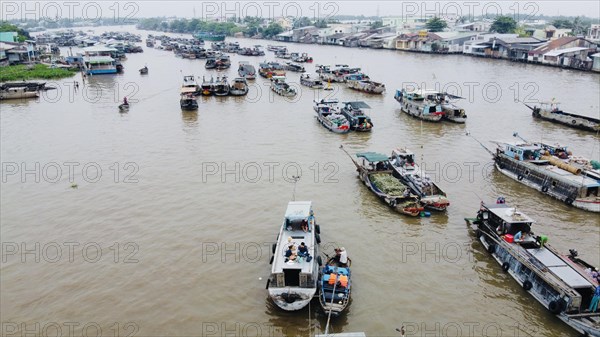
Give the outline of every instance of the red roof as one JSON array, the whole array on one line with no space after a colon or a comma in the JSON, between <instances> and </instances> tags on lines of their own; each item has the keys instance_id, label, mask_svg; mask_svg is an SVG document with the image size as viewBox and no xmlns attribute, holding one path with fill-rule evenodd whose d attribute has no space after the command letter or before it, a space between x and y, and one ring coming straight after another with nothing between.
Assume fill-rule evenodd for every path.
<instances>
[{"instance_id":1,"label":"red roof","mask_svg":"<svg viewBox=\"0 0 600 337\"><path fill-rule=\"evenodd\" d=\"M530 54L544 54L552 50L559 49L563 46L572 42L579 39L584 39L577 37L561 37L544 45L537 48L531 51Z\"/></svg>"}]
</instances>

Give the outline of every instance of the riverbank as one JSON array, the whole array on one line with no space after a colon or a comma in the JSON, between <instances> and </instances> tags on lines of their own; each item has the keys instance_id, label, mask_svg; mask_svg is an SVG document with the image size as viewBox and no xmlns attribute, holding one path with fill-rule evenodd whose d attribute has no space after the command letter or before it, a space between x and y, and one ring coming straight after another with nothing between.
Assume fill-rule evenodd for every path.
<instances>
[{"instance_id":1,"label":"riverbank","mask_svg":"<svg viewBox=\"0 0 600 337\"><path fill-rule=\"evenodd\" d=\"M50 68L49 66L41 64L37 64L30 68L26 65L17 65L4 67L0 68L0 82L39 79L59 79L73 76L78 72L75 70L69 70L61 68Z\"/></svg>"}]
</instances>

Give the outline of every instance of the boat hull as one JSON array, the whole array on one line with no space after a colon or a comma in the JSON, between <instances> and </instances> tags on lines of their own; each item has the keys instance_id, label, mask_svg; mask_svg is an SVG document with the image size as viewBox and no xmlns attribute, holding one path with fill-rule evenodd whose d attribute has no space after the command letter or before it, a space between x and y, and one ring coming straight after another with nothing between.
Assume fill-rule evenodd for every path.
<instances>
[{"instance_id":1,"label":"boat hull","mask_svg":"<svg viewBox=\"0 0 600 337\"><path fill-rule=\"evenodd\" d=\"M596 132L600 131L600 120L583 116L567 113L562 112L558 113L554 113L550 111L538 109L532 109L532 116L537 118L556 123L568 126L574 128L587 131Z\"/></svg>"},{"instance_id":2,"label":"boat hull","mask_svg":"<svg viewBox=\"0 0 600 337\"><path fill-rule=\"evenodd\" d=\"M349 125L343 125L339 127L334 127L330 121L326 121L324 117L320 116L317 116L316 118L318 122L324 126L324 127L330 131L335 133L342 134L349 133L350 129ZM342 126L346 126L345 128Z\"/></svg>"},{"instance_id":3,"label":"boat hull","mask_svg":"<svg viewBox=\"0 0 600 337\"><path fill-rule=\"evenodd\" d=\"M526 176L520 175L514 172L507 170L502 163L499 163L498 160L494 163L497 170L506 176L522 184L537 190L541 193L545 194L574 207L588 211L597 213L600 212L600 198L597 197L596 200L592 200L580 199L571 200L567 197L561 194L554 192L552 188L547 188L545 192L543 186L533 181L529 180Z\"/></svg>"},{"instance_id":4,"label":"boat hull","mask_svg":"<svg viewBox=\"0 0 600 337\"><path fill-rule=\"evenodd\" d=\"M318 289L314 288L285 287L284 287L282 288L269 288L268 290L269 296L274 303L280 308L286 311L295 311L300 310L307 306L315 295Z\"/></svg>"},{"instance_id":5,"label":"boat hull","mask_svg":"<svg viewBox=\"0 0 600 337\"><path fill-rule=\"evenodd\" d=\"M370 180L369 175L370 173L363 169L359 173L359 177L367 187L370 190L378 197L397 212L406 215L415 217L419 215L420 213L424 209L419 202L412 197L406 197L390 196L382 192L375 187L373 182ZM381 174L386 172L377 172ZM391 171L387 172L392 175Z\"/></svg>"}]
</instances>

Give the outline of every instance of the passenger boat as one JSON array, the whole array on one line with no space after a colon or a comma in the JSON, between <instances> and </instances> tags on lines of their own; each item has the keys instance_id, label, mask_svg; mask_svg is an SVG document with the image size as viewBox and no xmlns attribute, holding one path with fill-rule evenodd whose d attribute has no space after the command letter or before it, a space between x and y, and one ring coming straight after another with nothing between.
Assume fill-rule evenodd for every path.
<instances>
[{"instance_id":1,"label":"passenger boat","mask_svg":"<svg viewBox=\"0 0 600 337\"><path fill-rule=\"evenodd\" d=\"M301 65L290 62L287 62L285 68L287 70L294 72L301 72L301 73L305 72L305 68L302 66Z\"/></svg>"},{"instance_id":2,"label":"passenger boat","mask_svg":"<svg viewBox=\"0 0 600 337\"><path fill-rule=\"evenodd\" d=\"M342 107L341 112L349 121L351 130L364 132L372 130L373 124L370 117L364 113L363 109L370 109L369 105L362 101L354 101L350 102L343 102L344 106Z\"/></svg>"},{"instance_id":3,"label":"passenger boat","mask_svg":"<svg viewBox=\"0 0 600 337\"><path fill-rule=\"evenodd\" d=\"M140 74L148 74L148 67L146 66L143 68L139 69Z\"/></svg>"},{"instance_id":4,"label":"passenger boat","mask_svg":"<svg viewBox=\"0 0 600 337\"><path fill-rule=\"evenodd\" d=\"M199 95L200 93L200 88L196 82L195 78L192 74L188 76L184 76L181 90L181 94L188 94Z\"/></svg>"},{"instance_id":5,"label":"passenger boat","mask_svg":"<svg viewBox=\"0 0 600 337\"><path fill-rule=\"evenodd\" d=\"M402 111L412 116L426 121L435 122L439 122L444 117L444 113L440 104L434 101L426 99L425 94L420 89L415 91L408 92L407 90L404 89L400 90L396 90L395 98L401 105L401 111Z\"/></svg>"},{"instance_id":6,"label":"passenger boat","mask_svg":"<svg viewBox=\"0 0 600 337\"><path fill-rule=\"evenodd\" d=\"M543 119L548 121L565 125L575 128L588 131L596 132L600 131L600 119L565 112L560 109L560 103L556 102L542 102L539 108L536 106L532 107L526 104L525 105L532 110L532 115L537 118Z\"/></svg>"},{"instance_id":7,"label":"passenger boat","mask_svg":"<svg viewBox=\"0 0 600 337\"><path fill-rule=\"evenodd\" d=\"M229 95L230 91L230 86L227 80L227 76L224 76L220 78L218 76L214 85L214 89L213 94L216 96L225 96Z\"/></svg>"},{"instance_id":8,"label":"passenger boat","mask_svg":"<svg viewBox=\"0 0 600 337\"><path fill-rule=\"evenodd\" d=\"M348 88L371 94L382 94L385 90L385 85L381 83L368 80L347 80L346 83Z\"/></svg>"},{"instance_id":9,"label":"passenger boat","mask_svg":"<svg viewBox=\"0 0 600 337\"><path fill-rule=\"evenodd\" d=\"M536 300L558 318L585 336L600 336L600 311L592 312L588 310L596 289L600 285L586 271L591 265L577 257L578 253L572 249L567 257L548 244L548 237L541 235L536 236L531 229L534 221L522 212L505 204L501 197L495 205L482 203L476 218L465 219L480 243L515 281Z\"/></svg>"},{"instance_id":10,"label":"passenger boat","mask_svg":"<svg viewBox=\"0 0 600 337\"><path fill-rule=\"evenodd\" d=\"M310 302L317 292L319 268L323 263L319 253L320 235L320 229L314 218L311 201L292 201L288 204L283 222L280 226L277 242L273 244L273 252L271 273L266 286L269 296L278 307L287 311L294 311L302 309ZM287 249L294 251L289 247L296 248L303 242L307 245L309 257L286 256ZM306 232L302 229L304 223L309 224Z\"/></svg>"},{"instance_id":11,"label":"passenger boat","mask_svg":"<svg viewBox=\"0 0 600 337\"><path fill-rule=\"evenodd\" d=\"M246 80L243 78L235 78L232 83L230 87L230 95L235 96L242 96L247 94L249 90Z\"/></svg>"},{"instance_id":12,"label":"passenger boat","mask_svg":"<svg viewBox=\"0 0 600 337\"><path fill-rule=\"evenodd\" d=\"M118 66L119 65L113 56L117 54L117 49L105 46L92 46L83 49L84 53L83 60L83 67L87 75L108 74L114 74L119 71ZM122 71L122 64L121 69Z\"/></svg>"},{"instance_id":13,"label":"passenger boat","mask_svg":"<svg viewBox=\"0 0 600 337\"><path fill-rule=\"evenodd\" d=\"M317 77L315 77L311 78L309 74L302 74L300 78L300 84L309 87L313 89L323 89L324 87L323 82Z\"/></svg>"},{"instance_id":14,"label":"passenger boat","mask_svg":"<svg viewBox=\"0 0 600 337\"><path fill-rule=\"evenodd\" d=\"M276 62L264 62L259 64L259 75L265 78L270 78L273 76L285 76L286 74L284 67L280 64Z\"/></svg>"},{"instance_id":15,"label":"passenger boat","mask_svg":"<svg viewBox=\"0 0 600 337\"><path fill-rule=\"evenodd\" d=\"M323 99L320 101L315 101L314 109L317 114L316 118L325 128L335 133L346 133L350 132L350 124L345 116L341 114L337 106L339 102L337 99Z\"/></svg>"},{"instance_id":16,"label":"passenger boat","mask_svg":"<svg viewBox=\"0 0 600 337\"><path fill-rule=\"evenodd\" d=\"M426 208L438 211L445 211L450 204L446 194L418 165L415 160L414 153L407 149L397 148L392 151L390 162L394 171L394 175L410 188L412 193L418 196L421 202Z\"/></svg>"},{"instance_id":17,"label":"passenger boat","mask_svg":"<svg viewBox=\"0 0 600 337\"><path fill-rule=\"evenodd\" d=\"M525 185L533 188L545 194L578 208L593 212L600 212L600 196L599 192L600 182L596 175L591 174L579 168L546 154L539 144L535 144L515 142L511 143L503 142L495 142L497 146L496 152L488 151L493 155L496 168L505 175Z\"/></svg>"},{"instance_id":18,"label":"passenger boat","mask_svg":"<svg viewBox=\"0 0 600 337\"><path fill-rule=\"evenodd\" d=\"M272 76L271 79L271 90L278 94L278 95L286 97L292 97L296 95L296 91L285 82L286 78L285 76Z\"/></svg>"},{"instance_id":19,"label":"passenger boat","mask_svg":"<svg viewBox=\"0 0 600 337\"><path fill-rule=\"evenodd\" d=\"M349 303L351 295L351 262L350 258L347 265L338 264L333 257L328 259L327 263L322 268L319 278L320 282L319 291L319 302L324 312L333 316L339 316L347 307Z\"/></svg>"},{"instance_id":20,"label":"passenger boat","mask_svg":"<svg viewBox=\"0 0 600 337\"><path fill-rule=\"evenodd\" d=\"M238 74L239 76L248 80L252 80L255 79L256 75L256 70L254 66L250 64L246 61L240 61L239 63Z\"/></svg>"},{"instance_id":21,"label":"passenger boat","mask_svg":"<svg viewBox=\"0 0 600 337\"><path fill-rule=\"evenodd\" d=\"M368 188L381 200L398 212L410 216L418 216L424 209L416 196L410 194L410 189L399 180L393 176L393 171L389 162L389 158L385 155L373 152L369 152L357 153L356 156L360 163L356 160L341 146L339 147L350 157L357 169L359 177Z\"/></svg>"},{"instance_id":22,"label":"passenger boat","mask_svg":"<svg viewBox=\"0 0 600 337\"><path fill-rule=\"evenodd\" d=\"M196 98L193 94L181 94L180 101L180 106L182 110L192 111L198 109L198 104Z\"/></svg>"},{"instance_id":23,"label":"passenger boat","mask_svg":"<svg viewBox=\"0 0 600 337\"><path fill-rule=\"evenodd\" d=\"M0 90L0 100L17 99L31 98L35 98L39 97L39 92L37 87L20 86L22 87L2 87Z\"/></svg>"},{"instance_id":24,"label":"passenger boat","mask_svg":"<svg viewBox=\"0 0 600 337\"><path fill-rule=\"evenodd\" d=\"M205 77L203 75L203 82L201 86L201 94L204 96L209 96L213 94L214 88L214 78L212 78L212 76L210 81L207 81Z\"/></svg>"}]
</instances>

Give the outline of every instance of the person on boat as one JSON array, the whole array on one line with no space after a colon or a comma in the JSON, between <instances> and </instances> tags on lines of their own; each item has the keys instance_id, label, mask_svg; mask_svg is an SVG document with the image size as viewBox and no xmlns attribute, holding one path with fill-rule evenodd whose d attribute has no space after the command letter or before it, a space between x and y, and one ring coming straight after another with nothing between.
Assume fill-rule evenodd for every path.
<instances>
[{"instance_id":1,"label":"person on boat","mask_svg":"<svg viewBox=\"0 0 600 337\"><path fill-rule=\"evenodd\" d=\"M285 254L286 260L286 262L291 261L295 261L297 256L296 251L296 250L293 244L289 246L288 245L288 249Z\"/></svg>"},{"instance_id":2,"label":"person on boat","mask_svg":"<svg viewBox=\"0 0 600 337\"><path fill-rule=\"evenodd\" d=\"M308 227L308 231L311 231L312 225L313 227L316 223L316 219L315 219L313 210L310 210L309 217L308 215L307 221Z\"/></svg>"},{"instance_id":3,"label":"person on boat","mask_svg":"<svg viewBox=\"0 0 600 337\"><path fill-rule=\"evenodd\" d=\"M301 243L298 248L298 256L304 257L308 257L309 255L308 249L304 242L301 242Z\"/></svg>"},{"instance_id":4,"label":"person on boat","mask_svg":"<svg viewBox=\"0 0 600 337\"><path fill-rule=\"evenodd\" d=\"M598 306L600 301L600 285L596 287L593 298L592 298L589 309L590 312L595 312L598 310Z\"/></svg>"},{"instance_id":5,"label":"person on boat","mask_svg":"<svg viewBox=\"0 0 600 337\"><path fill-rule=\"evenodd\" d=\"M341 267L346 267L348 262L348 256L346 251L344 247L340 247L342 248L337 248L335 249L336 255L333 260L338 263L336 264Z\"/></svg>"},{"instance_id":6,"label":"person on boat","mask_svg":"<svg viewBox=\"0 0 600 337\"><path fill-rule=\"evenodd\" d=\"M124 105L129 105L128 102L127 97L124 97L123 104Z\"/></svg>"},{"instance_id":7,"label":"person on boat","mask_svg":"<svg viewBox=\"0 0 600 337\"><path fill-rule=\"evenodd\" d=\"M303 219L301 223L301 229L305 232L309 231L308 230L308 221L305 219Z\"/></svg>"}]
</instances>

